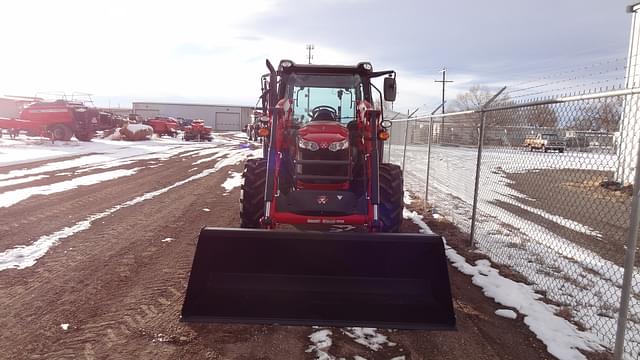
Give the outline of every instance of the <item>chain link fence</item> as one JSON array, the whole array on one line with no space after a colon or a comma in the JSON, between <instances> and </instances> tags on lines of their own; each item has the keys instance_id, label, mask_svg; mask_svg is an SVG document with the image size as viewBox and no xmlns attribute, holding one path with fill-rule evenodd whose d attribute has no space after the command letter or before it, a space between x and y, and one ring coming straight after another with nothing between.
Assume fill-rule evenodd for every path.
<instances>
[{"instance_id":1,"label":"chain link fence","mask_svg":"<svg viewBox=\"0 0 640 360\"><path fill-rule=\"evenodd\" d=\"M443 216L472 237L470 244L496 261L525 276L535 289L557 305L557 312L595 335L612 350L615 346L624 288L630 294L624 346L625 356L636 359L640 356L640 260L629 262L636 249L627 247L630 239L636 237L633 208L637 201L633 194L640 139L639 109L640 97L635 90L618 90L586 95L525 102L503 101L479 111L394 120L386 150L386 160L403 165L406 189L429 200L435 217ZM630 271L624 282L625 264Z\"/></svg>"}]
</instances>

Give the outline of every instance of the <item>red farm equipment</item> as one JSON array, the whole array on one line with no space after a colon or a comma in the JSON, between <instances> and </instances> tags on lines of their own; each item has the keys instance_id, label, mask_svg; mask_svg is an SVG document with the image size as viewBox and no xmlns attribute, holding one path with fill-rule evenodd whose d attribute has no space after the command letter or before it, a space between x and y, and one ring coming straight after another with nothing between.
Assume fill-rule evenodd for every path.
<instances>
[{"instance_id":1,"label":"red farm equipment","mask_svg":"<svg viewBox=\"0 0 640 360\"><path fill-rule=\"evenodd\" d=\"M388 139L389 121L382 121L382 109L374 107L374 99L383 104L382 93L371 83L375 77L384 77L384 101L395 101L396 88L395 71L373 71L371 63L360 63L356 66L298 65L283 59L277 70L267 61L269 70L264 107L268 110L269 124L264 158L246 160L241 195L241 229L204 227L200 233L182 311L182 320L190 322L223 322L302 325L351 326L440 330L455 329L455 321L443 241L441 236L415 233L398 233L403 211L403 175L399 166L382 162L383 142ZM358 227L361 232L330 232L277 230L283 224L308 230L338 225Z\"/></svg>"},{"instance_id":2,"label":"red farm equipment","mask_svg":"<svg viewBox=\"0 0 640 360\"><path fill-rule=\"evenodd\" d=\"M212 128L204 125L204 120L198 119L192 121L190 125L184 127L184 141L212 141L213 138L212 133Z\"/></svg>"},{"instance_id":3,"label":"red farm equipment","mask_svg":"<svg viewBox=\"0 0 640 360\"><path fill-rule=\"evenodd\" d=\"M177 136L180 125L176 119L172 117L162 117L158 116L156 117L148 119L143 123L152 127L154 133L160 135L160 136L165 135L173 137Z\"/></svg>"},{"instance_id":4,"label":"red farm equipment","mask_svg":"<svg viewBox=\"0 0 640 360\"><path fill-rule=\"evenodd\" d=\"M8 129L12 137L25 130L29 136L44 136L56 140L68 141L74 136L81 141L90 141L95 135L96 131L112 129L117 126L117 119L111 113L99 111L98 109L86 106L80 102L61 100L54 101L43 101L35 102L25 107L21 112L18 118L0 118L0 129Z\"/></svg>"}]
</instances>

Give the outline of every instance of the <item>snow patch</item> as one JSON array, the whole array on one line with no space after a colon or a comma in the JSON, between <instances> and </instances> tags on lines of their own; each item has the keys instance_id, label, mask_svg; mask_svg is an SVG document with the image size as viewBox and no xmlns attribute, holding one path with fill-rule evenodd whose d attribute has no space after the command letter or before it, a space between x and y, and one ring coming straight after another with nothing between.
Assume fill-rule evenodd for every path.
<instances>
[{"instance_id":1,"label":"snow patch","mask_svg":"<svg viewBox=\"0 0 640 360\"><path fill-rule=\"evenodd\" d=\"M496 269L492 268L489 260L477 260L475 266L467 263L465 258L457 253L453 248L446 246L446 255L453 266L463 273L472 277L472 282L483 289L483 293L488 297L492 298L499 304L517 309L524 317L524 321L530 329L547 347L549 353L561 359L587 359L579 350L590 351L600 351L605 350L592 334L578 330L573 324L555 314L557 307L545 303L540 300L542 296L536 293L530 286L502 277Z\"/></svg>"},{"instance_id":2,"label":"snow patch","mask_svg":"<svg viewBox=\"0 0 640 360\"><path fill-rule=\"evenodd\" d=\"M225 181L225 182L220 185L224 188L225 188L225 193L222 195L226 195L233 189L241 186L242 177L242 173L236 172L231 172L230 171L229 176Z\"/></svg>"},{"instance_id":3,"label":"snow patch","mask_svg":"<svg viewBox=\"0 0 640 360\"><path fill-rule=\"evenodd\" d=\"M415 211L411 211L405 208L403 210L403 218L406 219L410 219L412 222L420 227L420 232L424 234L428 234L430 235L435 234L430 228L422 219L423 219L422 215L417 214Z\"/></svg>"},{"instance_id":4,"label":"snow patch","mask_svg":"<svg viewBox=\"0 0 640 360\"><path fill-rule=\"evenodd\" d=\"M59 326L63 329L61 330L67 331L69 329L69 325L71 324L65 323L63 324L62 324Z\"/></svg>"},{"instance_id":5,"label":"snow patch","mask_svg":"<svg viewBox=\"0 0 640 360\"><path fill-rule=\"evenodd\" d=\"M332 343L331 337L332 333L330 329L323 329L314 332L308 336L312 343L306 351L304 351L308 353L315 352L316 359L321 360L332 360L336 358L330 354L326 351L331 347Z\"/></svg>"},{"instance_id":6,"label":"snow patch","mask_svg":"<svg viewBox=\"0 0 640 360\"><path fill-rule=\"evenodd\" d=\"M0 181L0 187L5 187L30 182L49 177L48 175L40 175L36 176L32 176L24 178L9 180Z\"/></svg>"},{"instance_id":7,"label":"snow patch","mask_svg":"<svg viewBox=\"0 0 640 360\"><path fill-rule=\"evenodd\" d=\"M208 208L203 208L202 211L208 212L212 211Z\"/></svg>"},{"instance_id":8,"label":"snow patch","mask_svg":"<svg viewBox=\"0 0 640 360\"><path fill-rule=\"evenodd\" d=\"M499 309L495 311L495 314L499 316L511 319L516 319L517 317L517 313L509 309Z\"/></svg>"},{"instance_id":9,"label":"snow patch","mask_svg":"<svg viewBox=\"0 0 640 360\"><path fill-rule=\"evenodd\" d=\"M169 237L166 238L160 241L163 242L170 242L176 239Z\"/></svg>"},{"instance_id":10,"label":"snow patch","mask_svg":"<svg viewBox=\"0 0 640 360\"><path fill-rule=\"evenodd\" d=\"M0 194L0 207L9 207L27 199L34 195L48 195L69 190L74 189L80 186L87 186L135 174L140 168L126 169L109 171L101 173L84 176L61 182L36 187L24 188L6 192Z\"/></svg>"},{"instance_id":11,"label":"snow patch","mask_svg":"<svg viewBox=\"0 0 640 360\"><path fill-rule=\"evenodd\" d=\"M405 190L404 193L403 200L405 205L411 205L413 201L413 200L409 191Z\"/></svg>"},{"instance_id":12,"label":"snow patch","mask_svg":"<svg viewBox=\"0 0 640 360\"><path fill-rule=\"evenodd\" d=\"M370 349L374 351L378 351L382 349L385 344L389 346L396 346L396 344L388 340L387 336L382 334L378 333L376 328L371 328L352 327L348 328L341 329L342 332L351 338L357 343L365 346Z\"/></svg>"}]
</instances>

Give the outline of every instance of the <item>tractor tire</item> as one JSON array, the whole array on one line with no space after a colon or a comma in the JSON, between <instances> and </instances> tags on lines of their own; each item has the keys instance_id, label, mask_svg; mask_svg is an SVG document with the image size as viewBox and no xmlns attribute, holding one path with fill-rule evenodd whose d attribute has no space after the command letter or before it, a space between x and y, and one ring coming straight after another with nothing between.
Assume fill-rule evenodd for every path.
<instances>
[{"instance_id":1,"label":"tractor tire","mask_svg":"<svg viewBox=\"0 0 640 360\"><path fill-rule=\"evenodd\" d=\"M264 195L267 172L267 164L266 160L260 159L248 159L245 164L242 176L243 180L241 187L241 193L240 197L241 209L240 213L241 223L241 228L261 228L260 221L264 214Z\"/></svg>"},{"instance_id":2,"label":"tractor tire","mask_svg":"<svg viewBox=\"0 0 640 360\"><path fill-rule=\"evenodd\" d=\"M80 141L87 142L91 141L91 140L95 135L95 133L91 131L82 131L80 132L76 132L75 134L76 138Z\"/></svg>"},{"instance_id":3,"label":"tractor tire","mask_svg":"<svg viewBox=\"0 0 640 360\"><path fill-rule=\"evenodd\" d=\"M68 125L62 124L56 124L58 125L51 126L49 129L50 135L51 133L52 140L69 141L73 135L73 131Z\"/></svg>"},{"instance_id":4,"label":"tractor tire","mask_svg":"<svg viewBox=\"0 0 640 360\"><path fill-rule=\"evenodd\" d=\"M380 202L379 209L379 216L382 221L382 232L398 232L403 220L403 200L404 196L403 185L403 175L400 166L393 164L380 164L379 171Z\"/></svg>"}]
</instances>

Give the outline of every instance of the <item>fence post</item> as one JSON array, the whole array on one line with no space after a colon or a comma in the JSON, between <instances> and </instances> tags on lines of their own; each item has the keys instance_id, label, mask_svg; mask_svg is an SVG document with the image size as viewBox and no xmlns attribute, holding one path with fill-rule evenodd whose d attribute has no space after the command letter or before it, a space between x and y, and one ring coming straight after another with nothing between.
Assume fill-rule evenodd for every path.
<instances>
[{"instance_id":1,"label":"fence post","mask_svg":"<svg viewBox=\"0 0 640 360\"><path fill-rule=\"evenodd\" d=\"M408 116L405 125L405 130L404 145L403 149L402 166L402 172L404 176L405 164L406 154L407 144L408 134L409 124L410 118L420 109L418 108L414 110L410 115L408 110L407 114Z\"/></svg>"},{"instance_id":2,"label":"fence post","mask_svg":"<svg viewBox=\"0 0 640 360\"><path fill-rule=\"evenodd\" d=\"M424 200L424 204L425 208L427 207L428 197L429 178L430 174L430 162L431 146L433 134L433 116L441 107L445 105L446 102L443 102L431 112L431 116L429 122L428 145L427 159L426 176L425 195Z\"/></svg>"},{"instance_id":3,"label":"fence post","mask_svg":"<svg viewBox=\"0 0 640 360\"><path fill-rule=\"evenodd\" d=\"M432 141L433 121L433 117L431 117L429 122L428 139L427 159L426 170L426 175L425 196L425 208L426 208L428 200L429 179L430 173L430 165L431 145Z\"/></svg>"},{"instance_id":4,"label":"fence post","mask_svg":"<svg viewBox=\"0 0 640 360\"><path fill-rule=\"evenodd\" d=\"M479 190L480 173L483 145L484 136L485 118L485 111L486 107L492 103L506 88L506 86L500 90L481 107L480 112L480 130L478 142L478 152L477 156L475 180L474 191L474 195L472 209L472 213L470 234L469 245L474 246L475 225L477 213L477 206Z\"/></svg>"},{"instance_id":5,"label":"fence post","mask_svg":"<svg viewBox=\"0 0 640 360\"><path fill-rule=\"evenodd\" d=\"M630 225L625 254L623 282L622 286L615 344L614 351L614 359L621 360L624 353L624 345L630 298L632 286L635 257L638 233L638 228L640 225L640 147L639 145L636 157L636 164L633 187L632 206L630 218Z\"/></svg>"}]
</instances>

